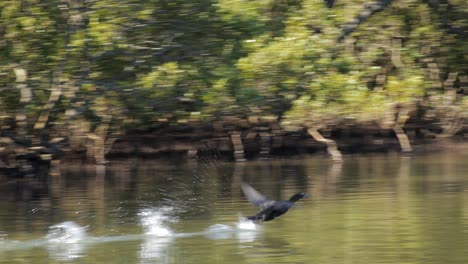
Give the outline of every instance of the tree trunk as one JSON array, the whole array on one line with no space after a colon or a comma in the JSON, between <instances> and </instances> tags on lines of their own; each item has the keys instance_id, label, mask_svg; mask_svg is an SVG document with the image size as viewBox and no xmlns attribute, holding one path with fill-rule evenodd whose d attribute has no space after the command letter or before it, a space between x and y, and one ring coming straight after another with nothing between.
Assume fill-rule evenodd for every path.
<instances>
[{"instance_id":1,"label":"tree trunk","mask_svg":"<svg viewBox=\"0 0 468 264\"><path fill-rule=\"evenodd\" d=\"M235 131L237 132L232 132L230 136L232 144L233 144L234 151L234 155L235 161L244 161L246 160L245 157L244 149L241 137L239 132Z\"/></svg>"},{"instance_id":2,"label":"tree trunk","mask_svg":"<svg viewBox=\"0 0 468 264\"><path fill-rule=\"evenodd\" d=\"M108 129L110 122L112 118L112 115L105 115L102 120L93 133L88 133L88 139L92 139L92 144L88 144L87 148L88 158L95 160L96 164L103 164L107 163L105 158L106 152L106 141Z\"/></svg>"},{"instance_id":3,"label":"tree trunk","mask_svg":"<svg viewBox=\"0 0 468 264\"><path fill-rule=\"evenodd\" d=\"M14 71L16 78L16 86L20 92L20 102L18 111L16 113L16 118L15 116L17 127L17 131L18 135L25 136L27 132L27 128L28 124L26 109L27 105L31 102L32 98L32 92L30 88L26 85L27 77L27 72L24 68L18 67L14 67Z\"/></svg>"},{"instance_id":4,"label":"tree trunk","mask_svg":"<svg viewBox=\"0 0 468 264\"><path fill-rule=\"evenodd\" d=\"M409 110L406 108L404 108L399 111L397 119L393 127L393 131L394 131L399 141L402 152L411 152L412 150L411 144L409 139L403 129L404 126L409 117L408 112L409 114Z\"/></svg>"},{"instance_id":5,"label":"tree trunk","mask_svg":"<svg viewBox=\"0 0 468 264\"><path fill-rule=\"evenodd\" d=\"M50 112L55 105L56 103L59 99L62 93L62 91L61 87L54 87L52 90L47 103L45 104L39 117L37 121L34 126L34 129L38 129L39 130L44 128L49 118L49 116Z\"/></svg>"},{"instance_id":6,"label":"tree trunk","mask_svg":"<svg viewBox=\"0 0 468 264\"><path fill-rule=\"evenodd\" d=\"M262 159L268 159L271 151L271 136L269 133L265 132L261 132L260 134L259 132L260 138L260 158Z\"/></svg>"},{"instance_id":7,"label":"tree trunk","mask_svg":"<svg viewBox=\"0 0 468 264\"><path fill-rule=\"evenodd\" d=\"M402 64L401 58L400 51L402 47L401 41L402 40L398 38L394 38L391 42L391 60L394 66L398 68L400 68L404 67L403 62Z\"/></svg>"}]
</instances>

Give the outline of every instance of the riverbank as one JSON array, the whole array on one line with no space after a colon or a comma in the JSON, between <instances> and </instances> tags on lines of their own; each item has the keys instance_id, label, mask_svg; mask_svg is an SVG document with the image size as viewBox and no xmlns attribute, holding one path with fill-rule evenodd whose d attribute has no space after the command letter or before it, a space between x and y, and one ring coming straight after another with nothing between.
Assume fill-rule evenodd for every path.
<instances>
[{"instance_id":1,"label":"riverbank","mask_svg":"<svg viewBox=\"0 0 468 264\"><path fill-rule=\"evenodd\" d=\"M277 120L265 120L264 119L234 119L211 123L192 123L160 126L150 131L129 131L125 134L109 136L104 140L93 135L84 133L74 138L55 138L44 144L5 133L1 136L0 161L0 172L14 175L18 177L35 176L37 171L47 169L53 163L76 160L93 164L105 164L110 160L135 157L163 159L191 159L207 156L224 160L239 161L314 155L327 155L336 161L340 161L343 154L383 153L394 152L430 152L467 146L468 132L466 125L450 138L438 133L437 126L414 123L408 123L402 131L407 141L403 143L394 128L384 128L371 124L360 125L354 124L337 124L330 128L317 130L318 136L305 129L286 130Z\"/></svg>"},{"instance_id":2,"label":"riverbank","mask_svg":"<svg viewBox=\"0 0 468 264\"><path fill-rule=\"evenodd\" d=\"M215 155L226 160L246 160L311 155L327 155L327 145L316 140L308 134L306 130L290 131L269 129L265 127L261 128L249 128L230 131L205 128L187 128L177 131L159 131L151 134L131 135L125 136L115 142L106 157L110 159L125 158L135 156L150 158L172 158L189 159L199 156L211 156ZM392 130L366 127L346 127L322 132L326 138L335 142L339 151L344 154L371 153L402 152L399 140ZM468 141L468 135L464 130L452 137L446 138L440 138L433 135L424 135L414 132L407 133L410 141L413 152L435 151L454 148L462 148Z\"/></svg>"}]
</instances>

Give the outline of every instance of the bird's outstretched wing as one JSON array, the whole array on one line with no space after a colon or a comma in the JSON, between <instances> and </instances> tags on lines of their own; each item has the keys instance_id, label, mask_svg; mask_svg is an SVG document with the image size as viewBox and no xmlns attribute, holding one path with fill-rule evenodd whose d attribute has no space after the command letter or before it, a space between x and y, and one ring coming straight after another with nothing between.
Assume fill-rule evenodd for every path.
<instances>
[{"instance_id":1,"label":"bird's outstretched wing","mask_svg":"<svg viewBox=\"0 0 468 264\"><path fill-rule=\"evenodd\" d=\"M260 208L265 209L271 206L275 203L275 201L269 199L260 193L248 184L244 182L242 182L241 187L247 199L252 203L256 205L262 207Z\"/></svg>"}]
</instances>

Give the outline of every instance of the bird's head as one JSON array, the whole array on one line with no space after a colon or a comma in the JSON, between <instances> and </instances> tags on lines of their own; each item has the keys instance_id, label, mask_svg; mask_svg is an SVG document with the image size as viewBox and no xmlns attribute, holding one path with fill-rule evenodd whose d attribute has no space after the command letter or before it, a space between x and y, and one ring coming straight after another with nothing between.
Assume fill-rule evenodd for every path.
<instances>
[{"instance_id":1,"label":"bird's head","mask_svg":"<svg viewBox=\"0 0 468 264\"><path fill-rule=\"evenodd\" d=\"M301 199L309 197L311 195L302 192L300 193L298 193L292 196L289 200L289 201L294 202L295 202Z\"/></svg>"}]
</instances>

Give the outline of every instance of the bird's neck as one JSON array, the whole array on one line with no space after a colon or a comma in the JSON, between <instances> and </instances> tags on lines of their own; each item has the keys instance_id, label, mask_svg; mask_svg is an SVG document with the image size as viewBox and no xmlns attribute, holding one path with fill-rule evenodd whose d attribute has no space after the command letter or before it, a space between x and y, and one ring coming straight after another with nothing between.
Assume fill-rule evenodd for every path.
<instances>
[{"instance_id":1,"label":"bird's neck","mask_svg":"<svg viewBox=\"0 0 468 264\"><path fill-rule=\"evenodd\" d=\"M301 199L302 198L296 195L292 196L289 200L289 201L294 203L295 202Z\"/></svg>"}]
</instances>

